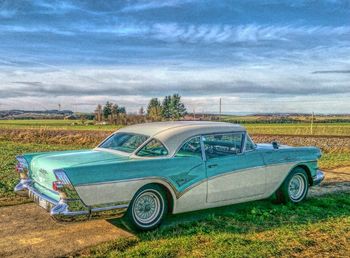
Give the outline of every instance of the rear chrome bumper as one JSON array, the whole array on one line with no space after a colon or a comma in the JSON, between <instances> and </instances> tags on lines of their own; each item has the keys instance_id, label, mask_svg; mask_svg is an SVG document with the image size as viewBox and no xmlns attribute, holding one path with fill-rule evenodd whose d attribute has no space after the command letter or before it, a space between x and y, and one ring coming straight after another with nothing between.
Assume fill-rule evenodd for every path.
<instances>
[{"instance_id":1,"label":"rear chrome bumper","mask_svg":"<svg viewBox=\"0 0 350 258\"><path fill-rule=\"evenodd\" d=\"M126 211L128 207L128 203L123 203L111 204L96 206L88 206L84 205L82 201L76 199L66 200L62 200L57 201L41 193L32 186L32 181L28 179L23 179L15 186L14 191L21 195L26 195L30 198L41 207L48 211L53 218L58 221L65 222L81 221L93 218L114 218L123 216Z\"/></svg>"},{"instance_id":2,"label":"rear chrome bumper","mask_svg":"<svg viewBox=\"0 0 350 258\"><path fill-rule=\"evenodd\" d=\"M323 181L325 177L324 172L320 171L322 170L317 170L316 177L315 175L312 179L312 184L313 186L318 185Z\"/></svg>"}]
</instances>

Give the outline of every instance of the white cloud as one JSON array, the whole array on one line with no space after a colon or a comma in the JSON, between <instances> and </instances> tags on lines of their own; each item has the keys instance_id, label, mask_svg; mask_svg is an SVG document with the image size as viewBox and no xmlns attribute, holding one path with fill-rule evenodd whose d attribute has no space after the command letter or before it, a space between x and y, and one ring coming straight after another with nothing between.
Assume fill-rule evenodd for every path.
<instances>
[{"instance_id":1,"label":"white cloud","mask_svg":"<svg viewBox=\"0 0 350 258\"><path fill-rule=\"evenodd\" d=\"M168 7L176 7L187 4L187 3L194 2L194 0L156 0L146 1L142 0L144 1L133 1L133 3L127 5L121 10L124 12L135 12L161 8Z\"/></svg>"}]
</instances>

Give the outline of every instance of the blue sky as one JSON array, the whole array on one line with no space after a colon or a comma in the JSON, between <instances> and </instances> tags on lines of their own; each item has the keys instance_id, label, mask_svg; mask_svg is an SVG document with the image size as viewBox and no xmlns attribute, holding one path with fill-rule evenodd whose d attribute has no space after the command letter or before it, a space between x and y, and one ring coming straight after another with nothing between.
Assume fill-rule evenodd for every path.
<instances>
[{"instance_id":1,"label":"blue sky","mask_svg":"<svg viewBox=\"0 0 350 258\"><path fill-rule=\"evenodd\" d=\"M143 1L51 1L37 0L30 1L0 0L0 109L20 108L27 109L46 109L57 108L59 103L65 108L91 112L97 104L109 100L126 106L128 111L133 112L146 105L150 97L159 97L177 92L182 95L188 110L198 112L218 112L219 97L223 98L223 109L224 113L289 112L350 113L350 1L332 0L208 1L183 0Z\"/></svg>"}]
</instances>

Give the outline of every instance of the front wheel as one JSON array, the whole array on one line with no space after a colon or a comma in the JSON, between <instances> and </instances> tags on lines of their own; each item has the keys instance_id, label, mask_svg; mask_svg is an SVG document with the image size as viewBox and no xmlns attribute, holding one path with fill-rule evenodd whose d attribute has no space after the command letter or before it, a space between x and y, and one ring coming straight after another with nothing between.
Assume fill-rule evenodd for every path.
<instances>
[{"instance_id":1,"label":"front wheel","mask_svg":"<svg viewBox=\"0 0 350 258\"><path fill-rule=\"evenodd\" d=\"M298 203L304 200L305 199L308 192L309 185L308 182L308 178L306 173L304 169L297 167L289 174L281 186L276 192L277 199L279 202L286 203Z\"/></svg>"},{"instance_id":2,"label":"front wheel","mask_svg":"<svg viewBox=\"0 0 350 258\"><path fill-rule=\"evenodd\" d=\"M132 225L131 226L139 230L150 230L158 227L161 223L167 212L168 207L165 190L161 186L157 185L147 185L138 190L138 191L133 198L128 209L126 216L129 221Z\"/></svg>"}]
</instances>

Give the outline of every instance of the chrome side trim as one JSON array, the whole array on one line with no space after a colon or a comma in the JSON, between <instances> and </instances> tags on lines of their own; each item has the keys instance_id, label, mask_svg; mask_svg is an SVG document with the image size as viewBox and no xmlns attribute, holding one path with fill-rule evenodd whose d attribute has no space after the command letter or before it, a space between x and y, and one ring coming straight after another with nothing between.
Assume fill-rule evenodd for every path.
<instances>
[{"instance_id":1,"label":"chrome side trim","mask_svg":"<svg viewBox=\"0 0 350 258\"><path fill-rule=\"evenodd\" d=\"M120 204L122 205L109 206L103 207L93 208L92 207L91 212L99 212L111 210L118 209L124 209L128 208L129 204Z\"/></svg>"}]
</instances>

